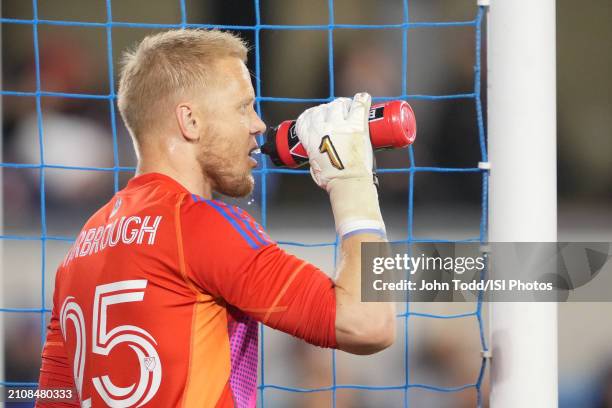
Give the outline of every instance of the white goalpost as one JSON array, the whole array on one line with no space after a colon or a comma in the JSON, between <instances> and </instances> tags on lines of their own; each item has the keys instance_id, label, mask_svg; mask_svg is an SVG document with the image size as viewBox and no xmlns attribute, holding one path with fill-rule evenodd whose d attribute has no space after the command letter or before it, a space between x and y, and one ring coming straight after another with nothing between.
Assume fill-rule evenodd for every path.
<instances>
[{"instance_id":1,"label":"white goalpost","mask_svg":"<svg viewBox=\"0 0 612 408\"><path fill-rule=\"evenodd\" d=\"M488 101L488 125L489 159L491 165L489 207L490 242L555 242L557 237L556 144L556 48L555 0L490 0L487 23ZM513 303L491 302L490 307L491 377L490 407L495 408L536 407L541 408L556 407L558 403L557 336L557 303Z\"/></svg>"}]
</instances>

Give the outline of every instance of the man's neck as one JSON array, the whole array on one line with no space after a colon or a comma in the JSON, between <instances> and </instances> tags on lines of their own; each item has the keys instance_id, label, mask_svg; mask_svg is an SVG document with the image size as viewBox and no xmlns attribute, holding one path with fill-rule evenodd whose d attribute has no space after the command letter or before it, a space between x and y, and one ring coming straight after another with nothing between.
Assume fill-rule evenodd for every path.
<instances>
[{"instance_id":1,"label":"man's neck","mask_svg":"<svg viewBox=\"0 0 612 408\"><path fill-rule=\"evenodd\" d=\"M160 131L164 133L153 133L144 135L140 140L148 140L147 144L136 143L135 145L138 155L138 164L135 175L140 175L153 172L163 174L174 179L192 193L207 199L212 199L212 190L210 181L206 178L202 171L193 147L183 141L179 135L178 129Z\"/></svg>"}]
</instances>

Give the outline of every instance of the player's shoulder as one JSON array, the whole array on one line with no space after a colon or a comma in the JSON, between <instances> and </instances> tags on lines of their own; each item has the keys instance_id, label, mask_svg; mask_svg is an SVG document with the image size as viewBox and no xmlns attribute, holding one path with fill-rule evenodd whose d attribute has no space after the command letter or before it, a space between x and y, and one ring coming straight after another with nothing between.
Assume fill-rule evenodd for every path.
<instances>
[{"instance_id":1,"label":"player's shoulder","mask_svg":"<svg viewBox=\"0 0 612 408\"><path fill-rule=\"evenodd\" d=\"M109 214L114 214L117 210L121 203L121 199L117 194L108 201L94 212L90 216L83 225L82 232L85 231L93 226L104 223L109 218Z\"/></svg>"},{"instance_id":2,"label":"player's shoulder","mask_svg":"<svg viewBox=\"0 0 612 408\"><path fill-rule=\"evenodd\" d=\"M192 194L183 200L182 211L182 224L187 228L195 229L209 237L213 237L216 239L237 239L247 244L255 250L274 243L259 223L246 211L238 206L229 204L219 200L208 199Z\"/></svg>"}]
</instances>

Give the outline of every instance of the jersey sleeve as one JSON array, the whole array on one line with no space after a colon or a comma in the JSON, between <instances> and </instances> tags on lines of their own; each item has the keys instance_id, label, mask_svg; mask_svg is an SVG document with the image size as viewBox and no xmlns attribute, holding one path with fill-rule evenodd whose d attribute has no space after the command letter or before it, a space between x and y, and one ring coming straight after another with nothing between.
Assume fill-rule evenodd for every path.
<instances>
[{"instance_id":1,"label":"jersey sleeve","mask_svg":"<svg viewBox=\"0 0 612 408\"><path fill-rule=\"evenodd\" d=\"M46 400L37 400L35 407L79 407L72 370L66 353L64 339L60 330L59 313L59 307L57 299L58 292L57 287L59 280L59 276L57 276L52 313L50 321L47 327L46 339L42 354L42 361L39 378L39 389L54 389L71 390L73 400Z\"/></svg>"},{"instance_id":2,"label":"jersey sleeve","mask_svg":"<svg viewBox=\"0 0 612 408\"><path fill-rule=\"evenodd\" d=\"M260 225L242 209L213 200L199 200L195 197L184 205L181 214L181 223L186 272L189 278L204 292L240 310L266 325L303 339L309 343L324 347L336 347L335 328L335 294L333 281L315 266L284 251L268 236Z\"/></svg>"}]
</instances>

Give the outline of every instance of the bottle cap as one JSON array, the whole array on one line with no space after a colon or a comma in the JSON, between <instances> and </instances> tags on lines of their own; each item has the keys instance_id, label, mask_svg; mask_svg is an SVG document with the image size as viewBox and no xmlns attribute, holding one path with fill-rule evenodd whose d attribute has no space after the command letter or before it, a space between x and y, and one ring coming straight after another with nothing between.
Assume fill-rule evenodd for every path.
<instances>
[{"instance_id":1,"label":"bottle cap","mask_svg":"<svg viewBox=\"0 0 612 408\"><path fill-rule=\"evenodd\" d=\"M374 111L369 123L370 127L370 135L372 140L372 144L375 149L386 148L403 148L413 143L416 137L416 122L414 113L407 101L398 100L372 106L371 111ZM379 114L375 112L382 108L383 112Z\"/></svg>"}]
</instances>

